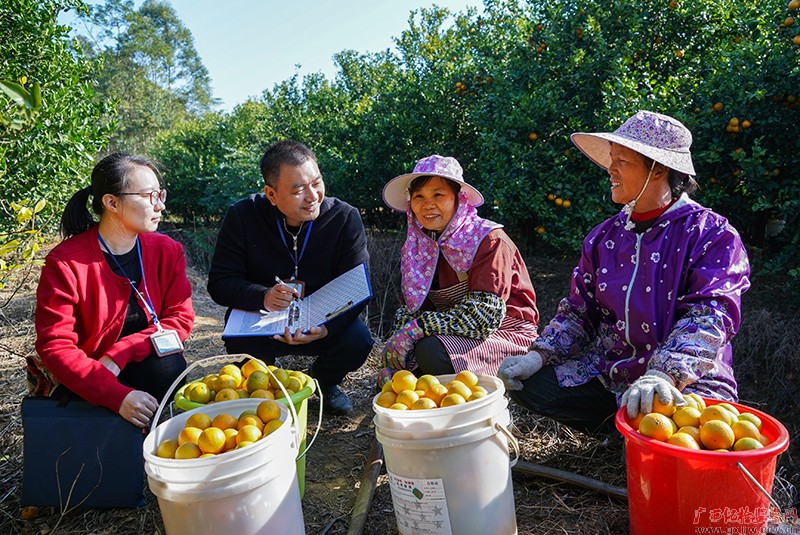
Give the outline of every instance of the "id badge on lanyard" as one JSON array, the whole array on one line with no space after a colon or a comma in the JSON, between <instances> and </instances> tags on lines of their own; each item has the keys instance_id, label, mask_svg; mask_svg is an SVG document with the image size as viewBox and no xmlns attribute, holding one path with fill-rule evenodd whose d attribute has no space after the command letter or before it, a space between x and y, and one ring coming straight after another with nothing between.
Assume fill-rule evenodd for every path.
<instances>
[{"instance_id":1,"label":"id badge on lanyard","mask_svg":"<svg viewBox=\"0 0 800 535\"><path fill-rule=\"evenodd\" d=\"M179 337L177 331L169 329L164 329L160 327L160 324L156 324L160 330L150 335L150 339L155 351L156 355L160 357L182 352L185 349Z\"/></svg>"}]
</instances>

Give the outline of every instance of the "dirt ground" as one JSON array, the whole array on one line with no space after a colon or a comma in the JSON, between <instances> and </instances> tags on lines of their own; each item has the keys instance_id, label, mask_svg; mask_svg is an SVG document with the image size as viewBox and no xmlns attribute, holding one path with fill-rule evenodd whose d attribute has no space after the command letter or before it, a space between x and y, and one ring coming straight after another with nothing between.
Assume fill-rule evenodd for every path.
<instances>
[{"instance_id":1,"label":"dirt ground","mask_svg":"<svg viewBox=\"0 0 800 535\"><path fill-rule=\"evenodd\" d=\"M25 356L33 352L33 316L34 298L31 284L0 312L3 335L0 345L0 514L0 533L41 534L65 533L108 534L164 534L156 498L147 490L147 504L143 508L131 510L76 510L63 515L53 508L41 508L28 520L21 520L19 500L22 465L22 434L19 404L25 390L23 369ZM375 436L371 402L378 362L375 350L364 368L348 377L344 385L355 405L354 413L349 417L324 418L318 437L307 455L306 492L302 503L306 530L310 534L347 534L364 466ZM627 502L604 493L549 479L514 475L514 494L519 534L623 534L629 532ZM594 437L581 434L546 419L533 416L512 405L513 434L519 439L522 459L587 476L619 488L626 486L622 442L620 435ZM194 330L187 344L187 357L192 361L225 352L219 336L223 325L223 309L211 301L205 289L205 278L193 271L190 278L194 288L194 304L197 315ZM529 267L537 290L542 318L552 317L558 299L567 291L572 261L529 261ZM392 535L398 533L385 468L379 477L363 533L374 535ZM289 357L278 363L289 369L305 369L312 362L306 357ZM309 406L309 434L314 433L318 412L318 399L312 396Z\"/></svg>"}]
</instances>

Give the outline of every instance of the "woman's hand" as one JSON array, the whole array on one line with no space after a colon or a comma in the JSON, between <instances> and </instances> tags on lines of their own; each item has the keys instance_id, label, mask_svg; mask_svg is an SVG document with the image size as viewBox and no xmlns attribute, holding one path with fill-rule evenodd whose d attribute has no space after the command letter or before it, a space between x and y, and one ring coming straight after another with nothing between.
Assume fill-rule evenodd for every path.
<instances>
[{"instance_id":1,"label":"woman's hand","mask_svg":"<svg viewBox=\"0 0 800 535\"><path fill-rule=\"evenodd\" d=\"M506 357L500 365L497 373L498 377L502 380L507 390L522 390L523 386L522 382L530 377L542 369L544 365L544 359L541 354L535 351L531 351L525 355L511 356Z\"/></svg>"},{"instance_id":2,"label":"woman's hand","mask_svg":"<svg viewBox=\"0 0 800 535\"><path fill-rule=\"evenodd\" d=\"M143 428L147 426L158 407L158 403L154 397L145 391L134 390L125 397L120 407L119 412L120 416L137 426Z\"/></svg>"},{"instance_id":3,"label":"woman's hand","mask_svg":"<svg viewBox=\"0 0 800 535\"><path fill-rule=\"evenodd\" d=\"M407 355L413 348L416 342L425 335L416 320L412 320L403 327L394 333L386 342L384 349L384 363L390 368L397 370L404 369Z\"/></svg>"}]
</instances>

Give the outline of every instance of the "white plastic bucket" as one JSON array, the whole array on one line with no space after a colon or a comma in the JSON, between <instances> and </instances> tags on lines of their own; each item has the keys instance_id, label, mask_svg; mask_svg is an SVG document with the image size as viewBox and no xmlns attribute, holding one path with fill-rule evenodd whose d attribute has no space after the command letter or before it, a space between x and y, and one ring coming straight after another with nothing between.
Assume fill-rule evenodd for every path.
<instances>
[{"instance_id":1,"label":"white plastic bucket","mask_svg":"<svg viewBox=\"0 0 800 535\"><path fill-rule=\"evenodd\" d=\"M191 415L202 411L212 417L226 412L238 417L244 410L256 408L263 399L241 399L212 404L183 413L157 426L146 438L144 444L145 468L150 489L157 497L167 535L207 533L223 533L304 535L305 531L295 460L298 454L299 443L297 430L286 422L291 422L287 407L281 405L281 420L286 423L268 436L247 447L208 458L182 460L164 459L155 455L158 444L165 439L176 437Z\"/></svg>"},{"instance_id":2,"label":"white plastic bucket","mask_svg":"<svg viewBox=\"0 0 800 535\"><path fill-rule=\"evenodd\" d=\"M512 535L517 533L511 469L517 458L510 461L508 448L509 440L518 456L518 445L506 428L511 422L502 382L496 377L481 375L478 383L490 392L486 397L463 404L443 408L401 411L383 408L374 402L376 437L383 447L398 530L403 535L422 533L435 535L472 534ZM438 378L444 384L454 379L456 375L443 375Z\"/></svg>"}]
</instances>

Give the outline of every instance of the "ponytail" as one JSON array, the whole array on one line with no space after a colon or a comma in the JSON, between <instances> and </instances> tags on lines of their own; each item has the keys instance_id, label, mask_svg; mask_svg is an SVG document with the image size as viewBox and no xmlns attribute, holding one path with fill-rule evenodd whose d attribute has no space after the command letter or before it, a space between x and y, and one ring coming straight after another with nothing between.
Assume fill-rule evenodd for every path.
<instances>
[{"instance_id":1,"label":"ponytail","mask_svg":"<svg viewBox=\"0 0 800 535\"><path fill-rule=\"evenodd\" d=\"M88 200L92 192L90 185L75 192L68 202L62 214L60 228L60 232L63 239L76 235L93 227L97 223L93 218L87 207Z\"/></svg>"}]
</instances>

